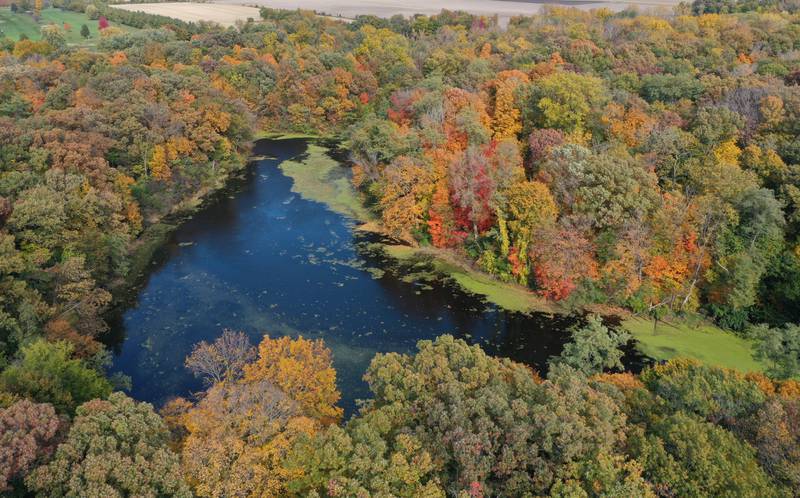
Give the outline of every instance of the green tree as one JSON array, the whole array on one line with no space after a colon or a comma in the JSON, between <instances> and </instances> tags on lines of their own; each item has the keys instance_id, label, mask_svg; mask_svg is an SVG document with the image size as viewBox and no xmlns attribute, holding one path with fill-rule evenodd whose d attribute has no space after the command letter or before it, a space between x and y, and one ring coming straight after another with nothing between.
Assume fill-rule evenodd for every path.
<instances>
[{"instance_id":1,"label":"green tree","mask_svg":"<svg viewBox=\"0 0 800 498\"><path fill-rule=\"evenodd\" d=\"M587 218L598 228L619 227L627 221L634 220L651 211L658 201L657 178L623 148L614 148L607 151L594 153L583 172L581 184L575 194L578 200L574 210Z\"/></svg>"},{"instance_id":2,"label":"green tree","mask_svg":"<svg viewBox=\"0 0 800 498\"><path fill-rule=\"evenodd\" d=\"M754 328L753 334L758 340L755 350L755 357L768 362L769 366L767 372L771 377L779 379L788 379L800 375L800 325L786 323L783 327L773 328L763 325Z\"/></svg>"},{"instance_id":3,"label":"green tree","mask_svg":"<svg viewBox=\"0 0 800 498\"><path fill-rule=\"evenodd\" d=\"M11 216L7 220L8 227L14 232L19 243L27 248L30 253L36 250L51 250L62 241L65 234L64 226L67 221L67 207L64 203L64 195L46 186L40 185L31 188L20 193Z\"/></svg>"},{"instance_id":4,"label":"green tree","mask_svg":"<svg viewBox=\"0 0 800 498\"><path fill-rule=\"evenodd\" d=\"M716 255L719 264L708 275L710 281L708 287L710 309L720 322L739 331L745 327L749 309L757 303L760 282L771 266L777 263L784 244L784 229L785 223L781 206L771 190L766 189L750 188L738 194L730 209L731 221L738 221L737 225L730 222L719 231Z\"/></svg>"},{"instance_id":5,"label":"green tree","mask_svg":"<svg viewBox=\"0 0 800 498\"><path fill-rule=\"evenodd\" d=\"M302 440L295 447L289 457L289 465L299 470L298 476L289 486L289 490L299 496L308 496L315 492L331 497L372 496L390 496L438 498L446 498L445 489L437 474L439 468L434 462L430 453L415 434L400 432L398 422L403 419L401 407L371 410L348 421L345 427L332 426L316 437Z\"/></svg>"},{"instance_id":6,"label":"green tree","mask_svg":"<svg viewBox=\"0 0 800 498\"><path fill-rule=\"evenodd\" d=\"M692 75L687 73L682 73L677 75L663 74L657 74L647 75L642 79L641 94L643 98L649 102L673 102L685 98L685 99L696 100L702 93L704 88L701 82Z\"/></svg>"},{"instance_id":7,"label":"green tree","mask_svg":"<svg viewBox=\"0 0 800 498\"><path fill-rule=\"evenodd\" d=\"M76 417L64 443L59 445L52 461L31 473L26 480L26 485L40 496L56 497L119 498L132 496L189 498L191 494L181 477L179 459L167 446L169 434L164 423L148 403L138 403L121 393L112 393L107 400L94 399L77 408Z\"/></svg>"},{"instance_id":8,"label":"green tree","mask_svg":"<svg viewBox=\"0 0 800 498\"><path fill-rule=\"evenodd\" d=\"M111 385L101 373L89 367L84 361L71 358L73 346L65 342L51 343L41 339L21 349L20 359L0 373L0 386L7 391L43 403L51 403L59 413L73 413L78 405L94 398L103 398L111 392Z\"/></svg>"},{"instance_id":9,"label":"green tree","mask_svg":"<svg viewBox=\"0 0 800 498\"><path fill-rule=\"evenodd\" d=\"M562 214L577 216L597 229L618 228L628 221L635 220L650 212L658 203L657 177L624 149L618 147L596 153L584 147L569 144L553 150L550 158L541 165L539 177L549 185Z\"/></svg>"},{"instance_id":10,"label":"green tree","mask_svg":"<svg viewBox=\"0 0 800 498\"><path fill-rule=\"evenodd\" d=\"M560 129L566 132L586 131L593 113L597 113L608 99L606 85L602 80L594 76L562 71L558 71L537 81L531 82L530 97L534 112L534 120L539 127Z\"/></svg>"},{"instance_id":11,"label":"green tree","mask_svg":"<svg viewBox=\"0 0 800 498\"><path fill-rule=\"evenodd\" d=\"M645 477L662 496L700 497L717 496L733 496L744 497L779 496L778 491L764 471L758 464L754 450L746 443L737 439L733 434L724 429L683 412L679 412L661 419L652 420L645 431L635 429L628 442L631 453L643 467Z\"/></svg>"},{"instance_id":12,"label":"green tree","mask_svg":"<svg viewBox=\"0 0 800 498\"><path fill-rule=\"evenodd\" d=\"M87 39L91 36L90 31L87 25L83 23L80 29L80 35L85 39Z\"/></svg>"},{"instance_id":13,"label":"green tree","mask_svg":"<svg viewBox=\"0 0 800 498\"><path fill-rule=\"evenodd\" d=\"M568 367L554 368L549 380L542 382L528 368L505 359L490 358L479 348L445 335L434 341L419 341L417 355L376 354L365 377L375 397L344 428L332 427L302 451L299 461L308 462L304 476L291 485L302 496L315 491L328 496L352 496L372 494L378 496L443 496L443 490L458 496L528 496L559 492L568 496L652 496L635 466L620 452L625 419L611 397L590 387L583 376Z\"/></svg>"},{"instance_id":14,"label":"green tree","mask_svg":"<svg viewBox=\"0 0 800 498\"><path fill-rule=\"evenodd\" d=\"M48 26L43 26L41 30L43 39L51 46L58 50L63 49L66 45L66 40L63 32L58 26L54 25L46 25Z\"/></svg>"},{"instance_id":15,"label":"green tree","mask_svg":"<svg viewBox=\"0 0 800 498\"><path fill-rule=\"evenodd\" d=\"M361 42L353 51L353 55L365 64L370 67L377 78L381 89L385 90L399 86L406 82L410 83L412 79L418 72L417 68L409 53L409 46L408 39L384 28L376 29L371 26L363 26L359 32Z\"/></svg>"},{"instance_id":16,"label":"green tree","mask_svg":"<svg viewBox=\"0 0 800 498\"><path fill-rule=\"evenodd\" d=\"M29 340L38 336L44 323L52 313L52 309L47 304L39 293L24 280L20 278L27 265L24 254L16 249L14 236L0 232L0 365L6 365L17 352L19 346Z\"/></svg>"},{"instance_id":17,"label":"green tree","mask_svg":"<svg viewBox=\"0 0 800 498\"><path fill-rule=\"evenodd\" d=\"M99 11L96 5L90 3L85 6L84 12L87 16L89 19L96 20L99 16Z\"/></svg>"},{"instance_id":18,"label":"green tree","mask_svg":"<svg viewBox=\"0 0 800 498\"><path fill-rule=\"evenodd\" d=\"M565 346L561 354L551 359L551 364L565 364L587 375L600 374L604 369L624 368L621 361L624 353L621 349L630 339L630 335L623 331L616 332L607 328L602 322L601 318L596 315L589 315L586 326L574 326L571 332L573 340Z\"/></svg>"},{"instance_id":19,"label":"green tree","mask_svg":"<svg viewBox=\"0 0 800 498\"><path fill-rule=\"evenodd\" d=\"M754 413L764 401L766 396L756 383L748 379L742 374L736 371L719 367L704 365L694 360L677 359L647 369L641 373L641 380L650 391L664 400L669 408L675 411L684 411L698 415L712 422L732 421Z\"/></svg>"}]
</instances>

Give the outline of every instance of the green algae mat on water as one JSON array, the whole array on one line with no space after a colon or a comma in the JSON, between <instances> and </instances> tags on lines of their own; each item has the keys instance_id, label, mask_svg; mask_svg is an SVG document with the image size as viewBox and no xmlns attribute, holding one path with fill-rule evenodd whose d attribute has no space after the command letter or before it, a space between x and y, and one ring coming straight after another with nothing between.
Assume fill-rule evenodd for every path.
<instances>
[{"instance_id":1,"label":"green algae mat on water","mask_svg":"<svg viewBox=\"0 0 800 498\"><path fill-rule=\"evenodd\" d=\"M307 151L300 156L280 163L279 167L285 175L293 179L292 191L300 194L303 198L323 203L335 212L356 220L365 221L370 219L370 214L363 206L359 197L352 185L345 169L334 159L329 156L327 148L310 142Z\"/></svg>"}]
</instances>

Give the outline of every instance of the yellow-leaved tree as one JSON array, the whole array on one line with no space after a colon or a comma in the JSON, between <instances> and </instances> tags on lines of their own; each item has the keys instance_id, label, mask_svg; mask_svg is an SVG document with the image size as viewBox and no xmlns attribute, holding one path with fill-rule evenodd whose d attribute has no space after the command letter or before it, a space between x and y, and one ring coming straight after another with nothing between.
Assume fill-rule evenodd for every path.
<instances>
[{"instance_id":1,"label":"yellow-leaved tree","mask_svg":"<svg viewBox=\"0 0 800 498\"><path fill-rule=\"evenodd\" d=\"M201 343L187 360L187 365L197 374L204 376L212 384L195 405L180 399L174 400L165 407L164 414L174 433L186 435L181 442L183 474L196 496L264 498L287 496L287 482L302 476L303 469L286 464L286 457L298 437L313 436L323 425L336 422L341 418L342 410L334 405L340 399L330 353L321 340L264 337L258 348L258 357L253 361L252 347L244 333L227 331L212 344Z\"/></svg>"},{"instance_id":2,"label":"yellow-leaved tree","mask_svg":"<svg viewBox=\"0 0 800 498\"><path fill-rule=\"evenodd\" d=\"M153 150L150 166L151 174L153 178L159 181L168 181L172 175L168 162L168 158L166 149L164 145L156 145Z\"/></svg>"},{"instance_id":3,"label":"yellow-leaved tree","mask_svg":"<svg viewBox=\"0 0 800 498\"><path fill-rule=\"evenodd\" d=\"M287 336L273 339L266 335L258 347L258 359L253 363L245 367L244 382L267 380L300 404L305 414L326 424L337 423L342 415L342 409L336 406L340 398L340 394L336 387L336 372L332 365L331 353L321 339L313 340L306 339L301 336L294 340Z\"/></svg>"},{"instance_id":4,"label":"yellow-leaved tree","mask_svg":"<svg viewBox=\"0 0 800 498\"><path fill-rule=\"evenodd\" d=\"M515 103L515 92L518 86L528 82L528 75L520 71L504 71L499 73L497 79L493 84L495 92L494 104L493 121L492 125L494 138L499 140L509 138L515 138L522 128L522 124L520 118L521 114Z\"/></svg>"}]
</instances>

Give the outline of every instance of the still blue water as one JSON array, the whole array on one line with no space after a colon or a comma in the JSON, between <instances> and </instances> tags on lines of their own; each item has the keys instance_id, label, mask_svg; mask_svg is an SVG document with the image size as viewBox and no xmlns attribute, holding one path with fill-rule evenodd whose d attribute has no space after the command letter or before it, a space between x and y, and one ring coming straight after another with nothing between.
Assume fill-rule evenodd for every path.
<instances>
[{"instance_id":1,"label":"still blue water","mask_svg":"<svg viewBox=\"0 0 800 498\"><path fill-rule=\"evenodd\" d=\"M406 270L390 263L370 244L375 237L354 230L355 223L317 203L291 192L292 181L277 167L281 161L304 154L305 140L260 140L254 153L268 157L251 165L244 177L175 231L146 281L123 313L111 322L115 354L113 369L132 377L132 397L159 405L174 395L187 395L203 387L184 367L184 359L199 340L213 341L226 328L246 331L255 345L264 334L322 338L333 353L344 410L352 414L356 401L370 396L362 377L372 357L379 352L413 352L416 342L448 333L480 345L489 353L512 358L542 368L550 356L560 352L574 318L536 314L530 315L501 311L446 281L414 281Z\"/></svg>"}]
</instances>

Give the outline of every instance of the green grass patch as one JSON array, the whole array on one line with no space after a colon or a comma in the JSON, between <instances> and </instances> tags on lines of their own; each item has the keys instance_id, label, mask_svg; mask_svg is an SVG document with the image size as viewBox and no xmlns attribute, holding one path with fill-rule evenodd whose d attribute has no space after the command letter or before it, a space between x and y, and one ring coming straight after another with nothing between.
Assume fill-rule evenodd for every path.
<instances>
[{"instance_id":1,"label":"green grass patch","mask_svg":"<svg viewBox=\"0 0 800 498\"><path fill-rule=\"evenodd\" d=\"M263 139L296 139L300 138L305 139L310 139L319 138L318 135L302 133L298 132L278 132L261 130L255 133L253 138L256 140Z\"/></svg>"},{"instance_id":2,"label":"green grass patch","mask_svg":"<svg viewBox=\"0 0 800 498\"><path fill-rule=\"evenodd\" d=\"M14 40L19 40L20 36L24 34L31 40L38 40L42 38L41 27L46 25L55 24L61 28L67 43L71 45L94 45L100 38L100 32L98 28L98 21L89 19L85 14L53 8L42 9L41 19L37 22L32 15L21 11L14 13L7 7L1 7L0 12L0 37L8 37ZM86 24L90 32L90 36L87 40L81 36L80 32L82 24ZM117 27L127 31L134 31L135 28L111 22L111 26ZM64 22L70 26L69 31L64 30Z\"/></svg>"},{"instance_id":3,"label":"green grass patch","mask_svg":"<svg viewBox=\"0 0 800 498\"><path fill-rule=\"evenodd\" d=\"M467 267L439 259L433 259L436 270L451 277L464 289L471 293L484 296L486 300L506 310L522 312L556 312L556 306L525 288L518 285L502 282L489 275Z\"/></svg>"},{"instance_id":4,"label":"green grass patch","mask_svg":"<svg viewBox=\"0 0 800 498\"><path fill-rule=\"evenodd\" d=\"M639 318L631 318L623 322L622 326L632 334L638 342L638 347L643 354L658 360L665 360L675 357L683 357L695 359L707 364L736 369L743 372L764 371L765 365L753 358L751 342L712 325L704 324L694 327L688 324L659 322L654 334L653 321Z\"/></svg>"},{"instance_id":5,"label":"green grass patch","mask_svg":"<svg viewBox=\"0 0 800 498\"><path fill-rule=\"evenodd\" d=\"M328 156L326 148L313 143L309 143L306 153L295 160L284 161L279 166L283 173L293 179L292 191L299 194L304 198L325 204L332 210L343 215L359 221L366 221L370 219L370 215L367 209L363 206L358 194L352 186L346 170L335 160Z\"/></svg>"}]
</instances>

